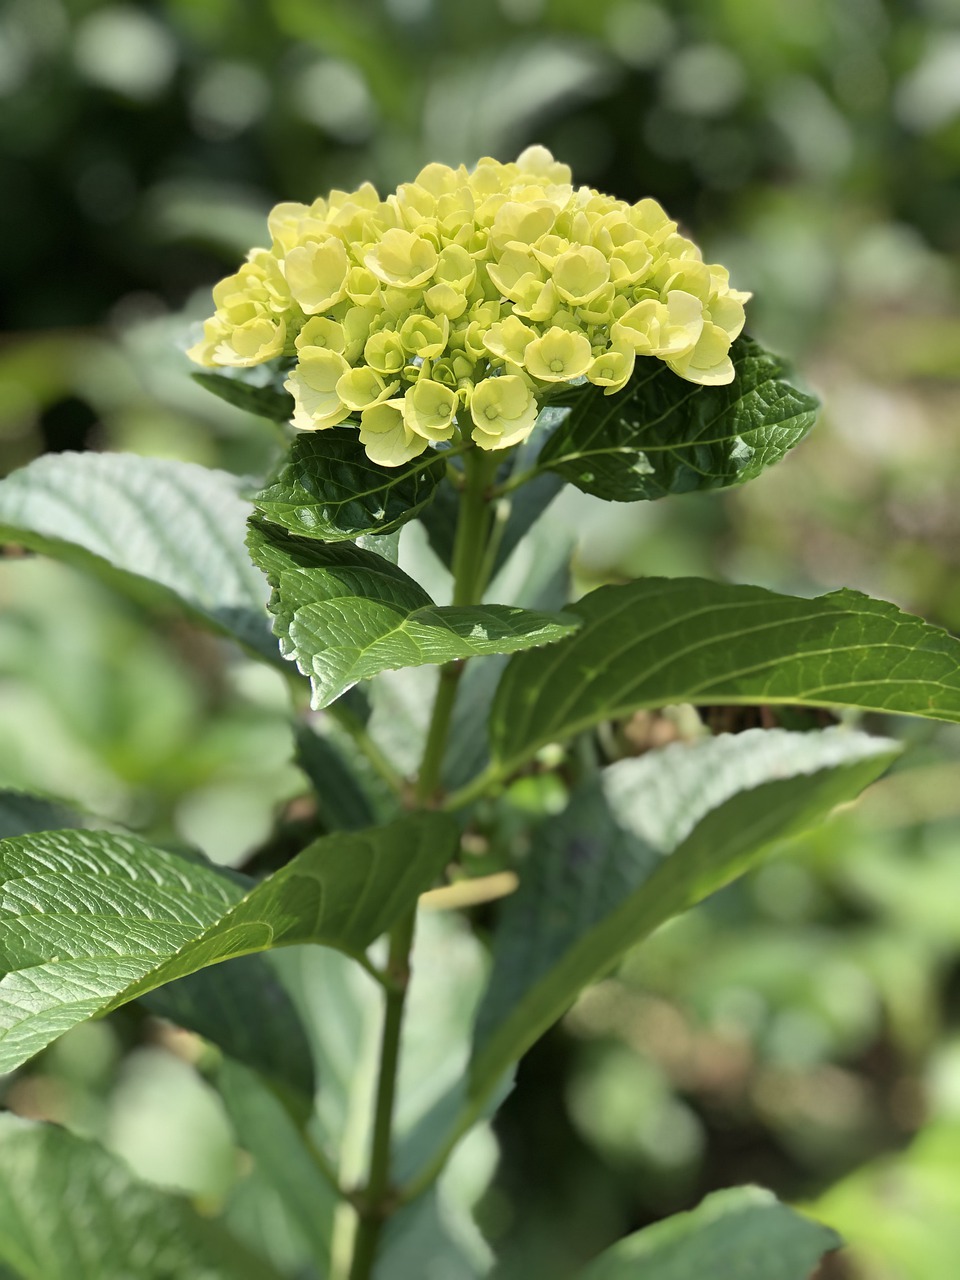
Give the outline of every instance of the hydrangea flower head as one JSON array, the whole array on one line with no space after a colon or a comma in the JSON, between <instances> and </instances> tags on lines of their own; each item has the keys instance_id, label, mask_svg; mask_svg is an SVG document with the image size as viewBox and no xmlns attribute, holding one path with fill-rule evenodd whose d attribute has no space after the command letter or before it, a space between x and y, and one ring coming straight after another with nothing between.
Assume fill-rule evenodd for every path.
<instances>
[{"instance_id":1,"label":"hydrangea flower head","mask_svg":"<svg viewBox=\"0 0 960 1280\"><path fill-rule=\"evenodd\" d=\"M239 271L214 287L215 315L205 323L203 339L187 353L202 365L244 367L280 358L295 361L285 385L295 400L293 426L308 431L355 422L369 457L387 466L400 466L433 445L463 435L485 450L508 449L530 435L541 407L566 386L586 380L613 396L629 383L637 356L655 357L691 383L717 385L734 379L728 348L743 328L745 293L731 289L725 268L704 263L699 250L651 198L632 204L571 183L570 169L536 145L508 165L485 157L471 170L431 164L383 201L369 183L350 193L336 191L310 205L283 202L269 216L272 247L253 249Z\"/></svg>"}]
</instances>

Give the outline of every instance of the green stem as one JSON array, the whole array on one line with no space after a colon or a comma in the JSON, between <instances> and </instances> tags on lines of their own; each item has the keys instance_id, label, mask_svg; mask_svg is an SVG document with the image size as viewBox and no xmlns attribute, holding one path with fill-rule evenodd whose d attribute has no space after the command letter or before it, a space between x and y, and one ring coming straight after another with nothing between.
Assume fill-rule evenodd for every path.
<instances>
[{"instance_id":1,"label":"green stem","mask_svg":"<svg viewBox=\"0 0 960 1280\"><path fill-rule=\"evenodd\" d=\"M368 1181L355 1199L359 1216L349 1280L370 1280L385 1222L401 1204L391 1184L391 1147L404 1009L410 974L410 959L415 929L416 909L398 922L390 932L384 1018ZM492 463L473 448L464 455L464 481L453 556L454 605L476 604L483 592L482 576L490 525L488 492ZM432 807L440 782L443 757L463 664L460 660L442 667L414 797L416 808Z\"/></svg>"},{"instance_id":2,"label":"green stem","mask_svg":"<svg viewBox=\"0 0 960 1280\"><path fill-rule=\"evenodd\" d=\"M485 455L477 449L464 457L464 484L455 542L452 569L454 580L452 605L461 606L478 603L486 583L480 580L490 532L491 514L489 485L497 463L496 453Z\"/></svg>"},{"instance_id":3,"label":"green stem","mask_svg":"<svg viewBox=\"0 0 960 1280\"><path fill-rule=\"evenodd\" d=\"M501 780L500 772L495 765L491 764L464 786L450 793L444 798L441 807L445 812L454 812L487 795Z\"/></svg>"}]
</instances>

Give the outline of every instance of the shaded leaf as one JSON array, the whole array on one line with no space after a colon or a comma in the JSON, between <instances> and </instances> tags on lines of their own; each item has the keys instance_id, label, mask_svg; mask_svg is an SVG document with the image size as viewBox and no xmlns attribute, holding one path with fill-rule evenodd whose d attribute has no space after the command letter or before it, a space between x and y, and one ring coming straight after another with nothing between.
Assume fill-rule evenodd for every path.
<instances>
[{"instance_id":1,"label":"shaded leaf","mask_svg":"<svg viewBox=\"0 0 960 1280\"><path fill-rule=\"evenodd\" d=\"M327 830L357 830L375 823L378 817L376 805L356 771L327 734L299 722L294 728L295 750L295 761L307 776L315 792L321 821Z\"/></svg>"},{"instance_id":2,"label":"shaded leaf","mask_svg":"<svg viewBox=\"0 0 960 1280\"><path fill-rule=\"evenodd\" d=\"M246 370L235 370L230 373L203 371L190 372L192 380L221 399L235 407L257 416L278 422L287 422L292 418L294 410L293 397L279 386L271 383L257 383L250 380Z\"/></svg>"},{"instance_id":3,"label":"shaded leaf","mask_svg":"<svg viewBox=\"0 0 960 1280\"><path fill-rule=\"evenodd\" d=\"M148 603L186 608L192 615L268 657L276 658L276 645L268 633L263 583L244 551L244 530L250 507L240 496L240 481L227 473L183 462L125 454L63 453L42 456L0 482L0 542L16 543L92 572L115 587Z\"/></svg>"},{"instance_id":4,"label":"shaded leaf","mask_svg":"<svg viewBox=\"0 0 960 1280\"><path fill-rule=\"evenodd\" d=\"M543 448L537 466L554 471L580 489L608 500L629 502L677 493L726 487L753 479L800 441L814 423L818 401L787 383L785 364L747 336L741 336L730 350L735 369L735 380L726 386L697 386L677 376L658 358L640 358L631 382L619 393L606 397L600 388L584 387L573 408Z\"/></svg>"},{"instance_id":5,"label":"shaded leaf","mask_svg":"<svg viewBox=\"0 0 960 1280\"><path fill-rule=\"evenodd\" d=\"M899 749L891 742L840 729L806 734L757 730L670 748L616 764L574 794L565 812L539 828L521 875L520 890L506 902L495 941L493 975L478 1017L471 1086L474 1097L484 1098L508 1067L565 1011L581 988L606 973L624 953L671 916L685 910L743 872L767 846L817 823L834 806L855 796L887 767Z\"/></svg>"},{"instance_id":6,"label":"shaded leaf","mask_svg":"<svg viewBox=\"0 0 960 1280\"><path fill-rule=\"evenodd\" d=\"M363 534L383 535L397 529L430 502L446 471L444 454L431 451L399 467L383 467L368 458L355 428L334 428L320 432L299 434L276 480L254 497L255 506L266 519L298 535L331 541L352 540Z\"/></svg>"},{"instance_id":7,"label":"shaded leaf","mask_svg":"<svg viewBox=\"0 0 960 1280\"><path fill-rule=\"evenodd\" d=\"M324 1273L329 1260L334 1216L339 1199L331 1184L324 1178L292 1119L276 1096L250 1071L234 1063L225 1062L217 1074L217 1085L239 1143L253 1158L258 1179L266 1182L278 1196L294 1229L304 1241L310 1258ZM243 1236L242 1224L237 1223L237 1233ZM250 1240L255 1248L260 1241Z\"/></svg>"},{"instance_id":8,"label":"shaded leaf","mask_svg":"<svg viewBox=\"0 0 960 1280\"><path fill-rule=\"evenodd\" d=\"M0 1071L12 1070L78 1022L216 962L278 946L314 941L358 955L428 888L457 847L457 831L453 821L438 814L410 814L385 827L319 839L272 876L247 891L239 878L179 853L154 848L133 837L85 831L38 834L0 842L0 873L5 889L0 925Z\"/></svg>"},{"instance_id":9,"label":"shaded leaf","mask_svg":"<svg viewBox=\"0 0 960 1280\"><path fill-rule=\"evenodd\" d=\"M743 1280L756 1275L757 1280L808 1280L824 1255L842 1244L833 1231L796 1213L779 1203L773 1194L754 1186L723 1190L706 1198L693 1212L674 1215L619 1242L579 1274L578 1280L679 1280Z\"/></svg>"},{"instance_id":10,"label":"shaded leaf","mask_svg":"<svg viewBox=\"0 0 960 1280\"><path fill-rule=\"evenodd\" d=\"M945 632L899 610L896 606L846 589L812 599L794 598L755 587L715 583L698 579L644 579L624 585L599 588L568 608L584 621L580 631L545 652L513 657L498 689L491 715L492 753L504 772L547 743L564 739L603 720L624 717L637 710L679 703L840 705L960 722L960 643Z\"/></svg>"},{"instance_id":11,"label":"shaded leaf","mask_svg":"<svg viewBox=\"0 0 960 1280\"><path fill-rule=\"evenodd\" d=\"M203 969L147 993L139 1002L151 1012L211 1041L226 1055L300 1095L310 1097L314 1086L309 1043L295 1007L274 968L272 955L237 956L227 962Z\"/></svg>"},{"instance_id":12,"label":"shaded leaf","mask_svg":"<svg viewBox=\"0 0 960 1280\"><path fill-rule=\"evenodd\" d=\"M572 631L578 623L568 615L540 613L507 606L436 607L424 590L395 564L349 543L326 544L294 537L278 529L254 521L247 541L253 558L266 574L273 589L270 605L282 651L312 682L315 707L327 706L358 681L390 669L444 663L455 659L509 652L554 641Z\"/></svg>"},{"instance_id":13,"label":"shaded leaf","mask_svg":"<svg viewBox=\"0 0 960 1280\"><path fill-rule=\"evenodd\" d=\"M80 824L78 816L61 803L44 797L13 790L0 790L0 839L42 831L57 830Z\"/></svg>"},{"instance_id":14,"label":"shaded leaf","mask_svg":"<svg viewBox=\"0 0 960 1280\"><path fill-rule=\"evenodd\" d=\"M0 1258L23 1280L211 1280L277 1280L277 1275L264 1259L251 1254L216 1223L197 1214L185 1200L139 1182L123 1163L94 1143L52 1125L32 1123L4 1113L0 1118Z\"/></svg>"}]
</instances>

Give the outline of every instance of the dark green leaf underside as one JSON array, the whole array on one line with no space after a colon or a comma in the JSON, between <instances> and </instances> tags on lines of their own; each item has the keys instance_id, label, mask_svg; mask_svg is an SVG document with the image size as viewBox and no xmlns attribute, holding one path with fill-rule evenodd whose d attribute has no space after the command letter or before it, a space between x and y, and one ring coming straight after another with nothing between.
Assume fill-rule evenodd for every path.
<instances>
[{"instance_id":1,"label":"dark green leaf underside","mask_svg":"<svg viewBox=\"0 0 960 1280\"><path fill-rule=\"evenodd\" d=\"M139 1002L151 1012L209 1040L234 1061L250 1066L262 1075L305 1098L312 1097L314 1086L309 1044L296 1009L268 955L255 954L235 957L227 962L208 967L148 992Z\"/></svg>"},{"instance_id":2,"label":"dark green leaf underside","mask_svg":"<svg viewBox=\"0 0 960 1280\"><path fill-rule=\"evenodd\" d=\"M743 872L767 846L816 824L835 804L852 799L885 769L898 752L895 744L844 729L806 734L756 730L673 747L615 765L575 793L566 811L539 828L522 872L520 889L506 904L495 941L493 975L478 1021L471 1077L473 1094L482 1100L504 1072L562 1013L583 987L609 970L618 959L668 918L688 908Z\"/></svg>"},{"instance_id":3,"label":"dark green leaf underside","mask_svg":"<svg viewBox=\"0 0 960 1280\"><path fill-rule=\"evenodd\" d=\"M726 487L753 479L800 441L814 423L817 401L787 383L785 364L743 335L731 349L736 378L727 386L696 386L675 375L660 359L640 358L632 381L619 393L606 397L599 388L587 387L540 454L538 466L557 472L580 489L608 500L629 501L660 498L668 494Z\"/></svg>"},{"instance_id":4,"label":"dark green leaf underside","mask_svg":"<svg viewBox=\"0 0 960 1280\"><path fill-rule=\"evenodd\" d=\"M502 768L511 768L547 742L562 740L600 721L674 703L841 706L960 722L960 643L945 632L899 610L896 606L847 590L812 599L798 599L754 587L715 583L697 579L646 579L624 585L599 588L569 608L584 621L580 631L548 650L511 659L490 714L493 751Z\"/></svg>"},{"instance_id":5,"label":"dark green leaf underside","mask_svg":"<svg viewBox=\"0 0 960 1280\"><path fill-rule=\"evenodd\" d=\"M262 516L298 535L331 541L352 540L363 534L380 535L391 532L416 515L432 498L436 487L444 475L446 464L442 454L431 451L397 468L387 468L371 461L360 443L357 428L339 427L324 431L298 435L276 480L253 499Z\"/></svg>"},{"instance_id":6,"label":"dark green leaf underside","mask_svg":"<svg viewBox=\"0 0 960 1280\"><path fill-rule=\"evenodd\" d=\"M283 653L311 678L315 707L327 706L354 684L385 670L444 663L456 659L510 652L552 642L570 633L579 624L570 615L542 613L504 606L438 607L414 580L383 558L349 543L327 544L293 537L280 529L254 521L247 541L254 561L263 569L273 590L270 606Z\"/></svg>"},{"instance_id":7,"label":"dark green leaf underside","mask_svg":"<svg viewBox=\"0 0 960 1280\"><path fill-rule=\"evenodd\" d=\"M47 798L13 790L0 790L0 839L42 831L56 830L80 824L78 816L61 803Z\"/></svg>"},{"instance_id":8,"label":"dark green leaf underside","mask_svg":"<svg viewBox=\"0 0 960 1280\"><path fill-rule=\"evenodd\" d=\"M232 374L199 371L190 373L195 382L221 399L237 408L263 418L278 422L288 422L294 413L294 398L287 392L269 384L257 385L242 376L244 371L239 370Z\"/></svg>"}]
</instances>

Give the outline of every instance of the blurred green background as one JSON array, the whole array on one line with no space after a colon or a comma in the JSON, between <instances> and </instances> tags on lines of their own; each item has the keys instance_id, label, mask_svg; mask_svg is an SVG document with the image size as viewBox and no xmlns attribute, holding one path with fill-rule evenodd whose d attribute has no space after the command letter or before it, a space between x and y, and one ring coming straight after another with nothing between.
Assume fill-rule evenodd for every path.
<instances>
[{"instance_id":1,"label":"blurred green background","mask_svg":"<svg viewBox=\"0 0 960 1280\"><path fill-rule=\"evenodd\" d=\"M802 592L857 586L960 632L960 3L956 0L511 0L471 5L459 0L174 0L121 4L84 0L6 0L0 8L0 329L0 475L51 449L118 449L191 460L254 476L270 462L271 430L195 388L182 353L190 321L207 313L210 285L263 237L270 204L368 180L387 190L430 160L508 159L536 140L573 166L575 178L630 200L653 194L754 298L747 315L754 336L791 357L826 405L818 430L792 457L749 489L627 509L571 500L582 583L646 573L700 573ZM479 1217L500 1258L497 1280L565 1276L610 1240L727 1184L756 1179L827 1218L852 1244L823 1274L847 1280L939 1280L956 1272L960 1235L960 731L928 726L880 724L914 742L905 766L817 836L668 929L595 989L530 1056L497 1125L502 1166ZM284 682L182 624L150 615L55 563L10 558L0 570L0 784L50 791L159 838L190 841L226 863L244 860L306 786L293 762ZM97 1134L147 1177L216 1205L243 1173L230 1128L191 1041L131 1014L75 1031L7 1089L6 1105Z\"/></svg>"}]
</instances>

